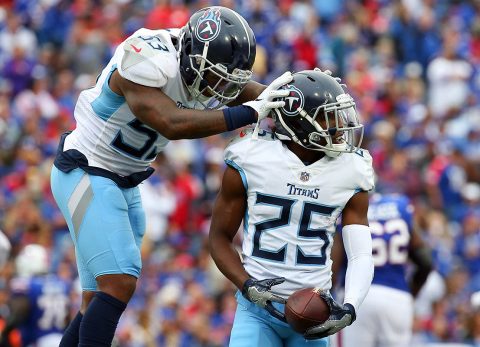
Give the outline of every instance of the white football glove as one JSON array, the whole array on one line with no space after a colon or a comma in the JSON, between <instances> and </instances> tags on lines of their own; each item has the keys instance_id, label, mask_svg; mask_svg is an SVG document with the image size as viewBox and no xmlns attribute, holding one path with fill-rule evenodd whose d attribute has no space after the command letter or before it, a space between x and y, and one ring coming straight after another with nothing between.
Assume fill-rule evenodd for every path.
<instances>
[{"instance_id":1,"label":"white football glove","mask_svg":"<svg viewBox=\"0 0 480 347\"><path fill-rule=\"evenodd\" d=\"M341 78L332 76L332 71L327 69L327 70L322 71L320 68L316 67L314 69L315 71L319 71L324 73L334 78L341 86L346 87L346 84L345 84L341 82Z\"/></svg>"},{"instance_id":2,"label":"white football glove","mask_svg":"<svg viewBox=\"0 0 480 347\"><path fill-rule=\"evenodd\" d=\"M283 107L286 103L283 101L273 101L274 99L288 96L289 91L285 90L277 90L282 86L292 81L293 77L291 72L288 71L270 83L264 91L254 100L246 102L242 105L248 106L254 109L257 113L259 122L263 119L268 116L271 110L276 108Z\"/></svg>"}]
</instances>

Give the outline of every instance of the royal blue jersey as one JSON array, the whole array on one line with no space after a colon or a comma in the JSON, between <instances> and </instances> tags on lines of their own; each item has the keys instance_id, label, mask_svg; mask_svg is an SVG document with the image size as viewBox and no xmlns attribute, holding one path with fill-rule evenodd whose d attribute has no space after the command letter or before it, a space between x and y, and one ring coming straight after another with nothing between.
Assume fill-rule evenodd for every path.
<instances>
[{"instance_id":1,"label":"royal blue jersey","mask_svg":"<svg viewBox=\"0 0 480 347\"><path fill-rule=\"evenodd\" d=\"M411 237L413 217L413 207L406 196L397 194L383 195L375 194L370 200L370 204L368 213L368 217L372 235L372 244L375 269L374 277L372 283L386 286L406 291L410 291L405 277L406 267L408 259L409 245Z\"/></svg>"},{"instance_id":2,"label":"royal blue jersey","mask_svg":"<svg viewBox=\"0 0 480 347\"><path fill-rule=\"evenodd\" d=\"M23 345L27 346L34 343L41 337L54 333L61 333L65 330L69 311L69 296L71 285L54 274L53 275L39 276L29 278L19 277L12 280L11 287L14 297L21 296L27 297L29 301L29 311L27 320L19 327L22 337Z\"/></svg>"}]
</instances>

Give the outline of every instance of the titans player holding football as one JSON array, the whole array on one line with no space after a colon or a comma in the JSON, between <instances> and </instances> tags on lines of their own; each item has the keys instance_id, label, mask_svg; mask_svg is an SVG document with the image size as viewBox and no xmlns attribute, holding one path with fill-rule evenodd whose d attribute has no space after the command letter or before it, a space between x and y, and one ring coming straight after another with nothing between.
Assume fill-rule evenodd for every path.
<instances>
[{"instance_id":1,"label":"titans player holding football","mask_svg":"<svg viewBox=\"0 0 480 347\"><path fill-rule=\"evenodd\" d=\"M328 346L328 336L351 324L369 288L373 274L372 243L367 219L368 193L374 186L373 171L369 152L359 148L363 130L356 113L354 100L344 90L338 79L316 69L294 73L292 82L282 88L288 91L284 107L274 110L275 133L260 131L256 140L255 131L244 131L228 145L225 151L226 170L214 208L209 239L211 254L221 272L238 287L238 305L230 339L230 347ZM284 311L285 300L295 291L307 287L317 287L331 309L331 315L327 321L306 331L304 335L298 334L285 322ZM345 247L348 260L346 295L343 304L337 303L328 292L332 284L330 255L336 221L341 214ZM243 220L242 259L235 248L233 240Z\"/></svg>"},{"instance_id":2,"label":"titans player holding football","mask_svg":"<svg viewBox=\"0 0 480 347\"><path fill-rule=\"evenodd\" d=\"M145 228L145 218L137 185L154 171L149 165L170 140L203 137L239 128L263 118L274 108L283 106L285 102L273 100L287 94L277 88L291 80L291 73L286 73L266 87L250 80L256 49L254 34L244 19L230 8L210 7L195 12L185 27L171 30L156 30L140 29L119 45L109 63L100 74L94 87L81 92L75 108L76 129L62 137L51 176L51 185L54 196L68 224L75 247L77 264L83 292L81 309L64 334L60 346L110 346L120 317L134 292L141 268L140 248Z\"/></svg>"},{"instance_id":3,"label":"titans player holding football","mask_svg":"<svg viewBox=\"0 0 480 347\"><path fill-rule=\"evenodd\" d=\"M368 215L372 236L375 273L370 290L362 306L357 315L358 321L354 324L341 332L342 347L354 347L358 346L367 347L409 347L412 334L413 316L413 299L418 293L425 282L432 268L432 261L430 251L413 226L413 207L410 201L406 196L398 194L375 194L371 197ZM406 279L406 272L409 259L416 265L409 284Z\"/></svg>"}]
</instances>

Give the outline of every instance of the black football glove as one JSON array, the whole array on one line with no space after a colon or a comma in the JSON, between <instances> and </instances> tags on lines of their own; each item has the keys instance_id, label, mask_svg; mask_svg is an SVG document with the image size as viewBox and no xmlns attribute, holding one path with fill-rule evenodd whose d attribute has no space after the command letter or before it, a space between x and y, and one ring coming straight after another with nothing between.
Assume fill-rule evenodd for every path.
<instances>
[{"instance_id":1,"label":"black football glove","mask_svg":"<svg viewBox=\"0 0 480 347\"><path fill-rule=\"evenodd\" d=\"M356 317L355 309L351 304L347 303L342 306L334 300L328 291L323 291L318 294L327 302L330 309L330 317L323 323L308 329L304 334L305 339L309 340L325 338L326 337L334 334L347 326L351 325L355 321Z\"/></svg>"},{"instance_id":2,"label":"black football glove","mask_svg":"<svg viewBox=\"0 0 480 347\"><path fill-rule=\"evenodd\" d=\"M273 306L272 302L277 302L282 304L286 304L286 300L270 292L271 287L283 283L286 278L280 277L275 278L260 280L253 279L251 278L245 281L242 290L242 294L246 299L259 306L267 310L271 315L280 320L286 322L285 315L280 311Z\"/></svg>"}]
</instances>

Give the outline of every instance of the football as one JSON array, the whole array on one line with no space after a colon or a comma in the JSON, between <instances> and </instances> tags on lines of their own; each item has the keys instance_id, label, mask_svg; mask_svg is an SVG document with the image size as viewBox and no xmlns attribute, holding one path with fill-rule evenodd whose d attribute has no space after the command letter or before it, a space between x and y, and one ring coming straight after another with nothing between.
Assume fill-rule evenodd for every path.
<instances>
[{"instance_id":1,"label":"football","mask_svg":"<svg viewBox=\"0 0 480 347\"><path fill-rule=\"evenodd\" d=\"M288 299L285 308L285 313L286 319L290 326L297 332L303 334L307 329L320 324L326 321L331 313L327 303L319 294L317 288L304 288L293 293Z\"/></svg>"}]
</instances>

